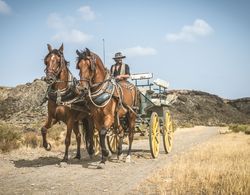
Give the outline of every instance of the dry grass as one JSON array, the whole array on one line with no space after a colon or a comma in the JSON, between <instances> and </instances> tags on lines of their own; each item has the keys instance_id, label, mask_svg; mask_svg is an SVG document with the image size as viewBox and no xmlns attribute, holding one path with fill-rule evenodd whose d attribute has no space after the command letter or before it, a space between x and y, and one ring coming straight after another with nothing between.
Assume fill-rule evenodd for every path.
<instances>
[{"instance_id":1,"label":"dry grass","mask_svg":"<svg viewBox=\"0 0 250 195\"><path fill-rule=\"evenodd\" d=\"M232 131L237 133L238 132L244 132L246 134L250 134L250 125L235 124L231 124L230 126L229 124L229 130L233 130Z\"/></svg>"},{"instance_id":2,"label":"dry grass","mask_svg":"<svg viewBox=\"0 0 250 195\"><path fill-rule=\"evenodd\" d=\"M250 137L242 133L232 134L228 134L222 135L192 150L184 155L175 158L174 162L168 167L155 174L152 178L147 179L146 183L141 184L137 190L138 193L147 194L223 194L250 194Z\"/></svg>"},{"instance_id":3,"label":"dry grass","mask_svg":"<svg viewBox=\"0 0 250 195\"><path fill-rule=\"evenodd\" d=\"M4 123L1 122L0 125L0 151L4 152L8 152L14 149L15 149L19 148L21 139L21 136L20 129L11 125Z\"/></svg>"},{"instance_id":4,"label":"dry grass","mask_svg":"<svg viewBox=\"0 0 250 195\"><path fill-rule=\"evenodd\" d=\"M0 121L0 152L9 152L12 150L17 149L20 147L27 147L31 148L42 147L42 136L40 130L43 125L41 122L36 124L30 125L30 127L29 128L25 127L21 127ZM64 142L66 134L66 125L64 124L57 124L52 127L53 128L48 129L47 140L54 146L52 147L57 146L64 145ZM72 136L72 145L76 144L75 137L75 136Z\"/></svg>"},{"instance_id":5,"label":"dry grass","mask_svg":"<svg viewBox=\"0 0 250 195\"><path fill-rule=\"evenodd\" d=\"M24 134L24 136L22 144L26 146L27 147L35 148L41 145L41 139L39 139L39 137L36 132L28 132Z\"/></svg>"}]
</instances>

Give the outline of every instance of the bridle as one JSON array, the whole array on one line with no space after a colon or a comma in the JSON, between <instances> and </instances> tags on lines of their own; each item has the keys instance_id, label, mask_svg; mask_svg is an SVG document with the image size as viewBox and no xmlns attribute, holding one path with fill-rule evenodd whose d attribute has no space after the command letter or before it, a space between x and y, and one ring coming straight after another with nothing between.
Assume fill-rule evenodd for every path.
<instances>
[{"instance_id":1,"label":"bridle","mask_svg":"<svg viewBox=\"0 0 250 195\"><path fill-rule=\"evenodd\" d=\"M46 79L45 79L47 83L52 85L52 83L53 85L56 81L57 83L58 77L64 67L66 67L66 63L64 58L63 53L62 53L58 51L51 51L50 53L49 51L49 55L48 53L44 60L46 62L46 59L52 54L59 55L60 59L60 61L56 70L54 72L53 68L52 70L48 69L48 67L46 63L46 67L44 71L46 74Z\"/></svg>"},{"instance_id":2,"label":"bridle","mask_svg":"<svg viewBox=\"0 0 250 195\"><path fill-rule=\"evenodd\" d=\"M93 79L96 73L96 61L97 59L95 55L91 54L91 55L84 58L82 58L86 61L88 60L90 63L90 68L92 75L90 78L84 78L84 77L80 75L80 81L84 81L88 83L88 87L90 88L95 87L95 84L93 84ZM80 62L79 60L78 64Z\"/></svg>"}]
</instances>

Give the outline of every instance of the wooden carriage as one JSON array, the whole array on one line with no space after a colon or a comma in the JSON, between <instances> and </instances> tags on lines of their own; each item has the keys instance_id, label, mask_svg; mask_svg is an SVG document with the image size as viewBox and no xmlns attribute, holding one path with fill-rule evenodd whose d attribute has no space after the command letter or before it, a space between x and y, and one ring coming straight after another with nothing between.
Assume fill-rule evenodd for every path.
<instances>
[{"instance_id":1,"label":"wooden carriage","mask_svg":"<svg viewBox=\"0 0 250 195\"><path fill-rule=\"evenodd\" d=\"M173 124L170 112L169 111L169 103L166 95L168 86L168 82L158 79L154 80L154 82L150 84L150 79L154 77L152 73L143 73L141 74L135 74L131 75L131 79L135 82L135 84L139 89L141 98L141 102L140 109L137 120L136 131L135 133L148 134L150 150L153 158L157 158L160 150L159 151L160 140L162 136L164 149L167 154L171 151L173 142ZM118 139L118 135L116 135L115 131L110 131L107 137L107 142L109 149L113 153L117 152Z\"/></svg>"}]
</instances>

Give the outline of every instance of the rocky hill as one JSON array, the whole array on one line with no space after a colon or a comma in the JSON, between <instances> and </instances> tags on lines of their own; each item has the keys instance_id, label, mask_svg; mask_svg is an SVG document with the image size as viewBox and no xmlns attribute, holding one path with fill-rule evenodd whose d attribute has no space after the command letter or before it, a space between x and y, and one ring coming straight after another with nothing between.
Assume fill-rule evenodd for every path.
<instances>
[{"instance_id":1,"label":"rocky hill","mask_svg":"<svg viewBox=\"0 0 250 195\"><path fill-rule=\"evenodd\" d=\"M246 123L250 124L250 98L245 98L234 100L227 100L205 92L188 90L172 90L168 91L167 98L171 103L170 109L175 122L178 126L201 125L206 125L210 126L215 125L224 125L234 123ZM36 80L31 83L29 83L12 88L0 87L0 120L9 123L28 126L42 120L45 120L47 113L47 104L40 105L44 97L47 87L46 83L40 80Z\"/></svg>"},{"instance_id":2,"label":"rocky hill","mask_svg":"<svg viewBox=\"0 0 250 195\"><path fill-rule=\"evenodd\" d=\"M47 108L46 104L40 105L43 99L47 89L47 86L45 82L37 79L31 83L27 83L23 85L19 85L14 88L0 87L0 120L10 123L18 125L23 125L34 124L39 120L43 120L46 116L47 112Z\"/></svg>"},{"instance_id":3,"label":"rocky hill","mask_svg":"<svg viewBox=\"0 0 250 195\"><path fill-rule=\"evenodd\" d=\"M172 105L170 109L176 122L178 126L195 125L204 125L208 126L219 125L225 125L235 123L246 124L250 124L250 98L245 98L233 100L227 100L219 97L219 96L200 91L186 90L173 90L168 92L168 98L171 99Z\"/></svg>"}]
</instances>

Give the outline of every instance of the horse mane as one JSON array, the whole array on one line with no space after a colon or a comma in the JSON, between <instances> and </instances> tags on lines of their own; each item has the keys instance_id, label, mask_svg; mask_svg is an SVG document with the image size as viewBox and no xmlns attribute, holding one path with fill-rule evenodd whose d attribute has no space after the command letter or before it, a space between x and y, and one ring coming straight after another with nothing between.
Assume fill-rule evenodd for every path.
<instances>
[{"instance_id":1,"label":"horse mane","mask_svg":"<svg viewBox=\"0 0 250 195\"><path fill-rule=\"evenodd\" d=\"M93 52L89 52L91 51L87 48L84 49L86 50L79 50L81 51L77 50L76 51L77 55L78 55L76 59L76 60L78 64L81 60L86 60L87 56L90 56L92 54L90 53L95 54Z\"/></svg>"},{"instance_id":2,"label":"horse mane","mask_svg":"<svg viewBox=\"0 0 250 195\"><path fill-rule=\"evenodd\" d=\"M64 62L67 68L69 65L69 61L66 61L64 57L63 53L61 53L58 49L54 49L46 55L44 59L45 62L46 60L47 59L49 55L54 54L60 57L63 57Z\"/></svg>"}]
</instances>

